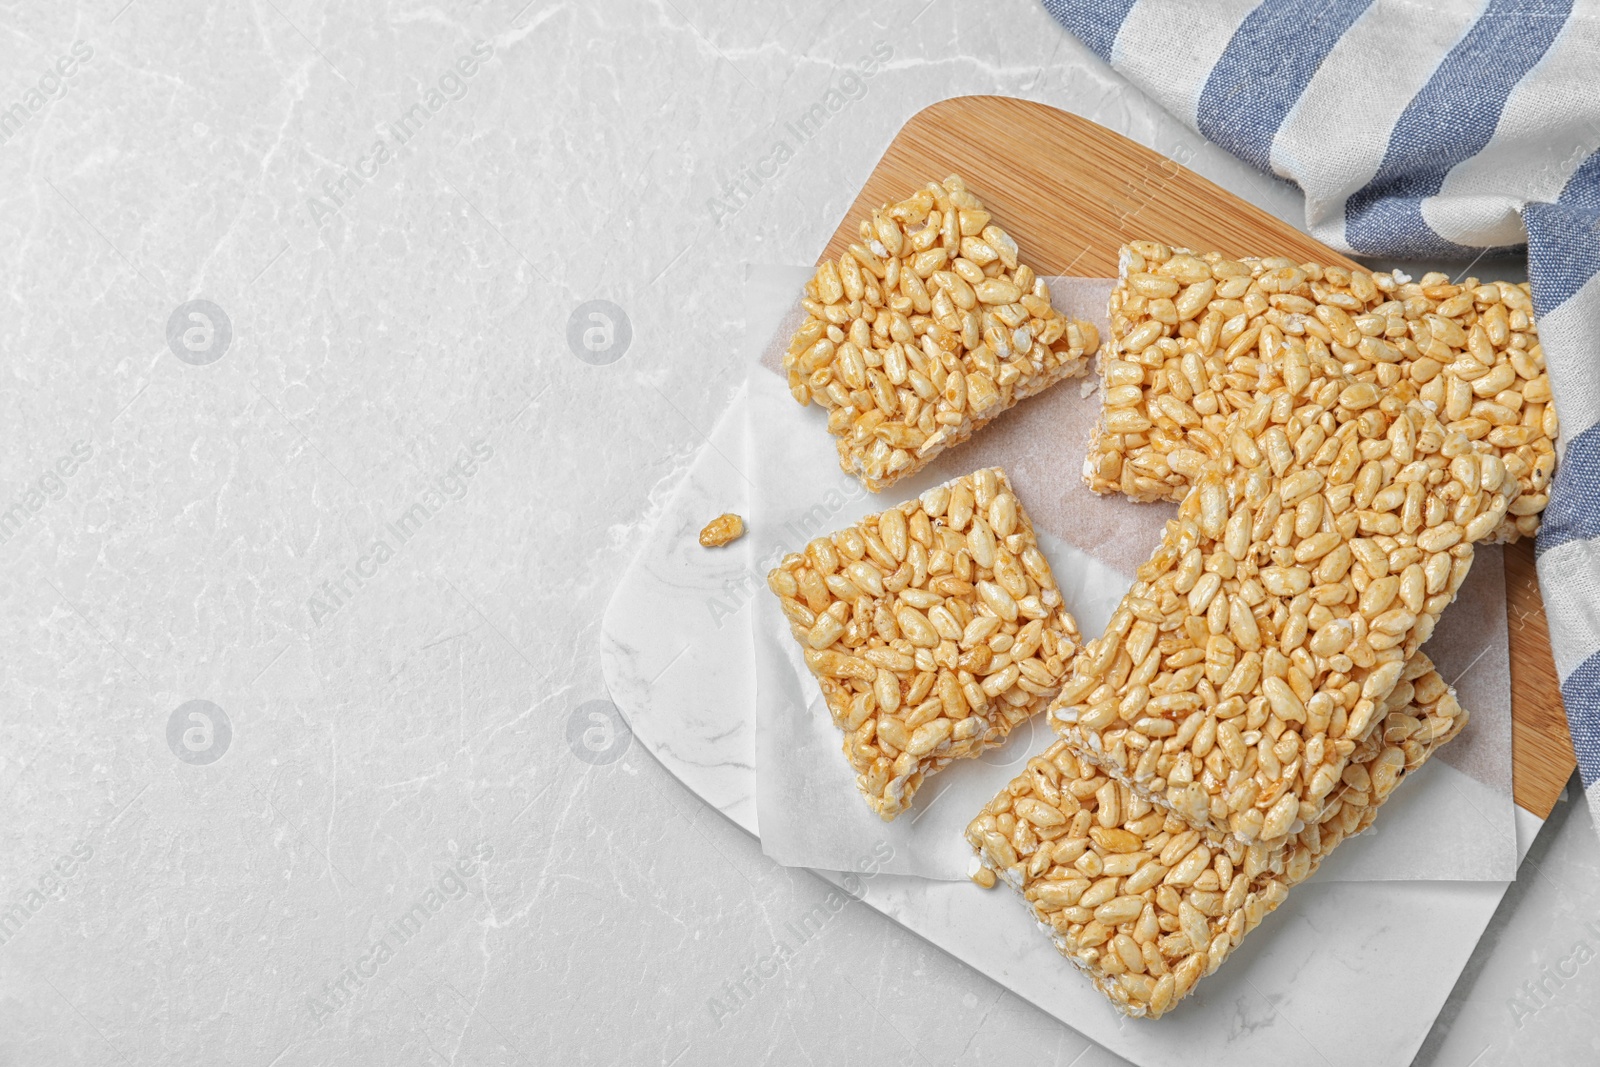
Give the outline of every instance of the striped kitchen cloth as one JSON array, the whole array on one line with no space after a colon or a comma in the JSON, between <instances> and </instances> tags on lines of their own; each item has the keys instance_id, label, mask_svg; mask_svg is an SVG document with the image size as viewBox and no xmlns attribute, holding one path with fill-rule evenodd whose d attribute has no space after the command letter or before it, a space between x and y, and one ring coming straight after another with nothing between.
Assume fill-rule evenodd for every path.
<instances>
[{"instance_id":1,"label":"striped kitchen cloth","mask_svg":"<svg viewBox=\"0 0 1600 1067\"><path fill-rule=\"evenodd\" d=\"M1293 181L1306 193L1307 224L1320 241L1354 254L1380 257L1470 259L1488 249L1526 246L1533 299L1560 425L1560 458L1537 546L1539 574L1566 712L1591 810L1600 828L1600 277L1600 0L1431 0L1212 0L1042 0L1051 14L1111 66L1199 133L1261 170Z\"/></svg>"}]
</instances>

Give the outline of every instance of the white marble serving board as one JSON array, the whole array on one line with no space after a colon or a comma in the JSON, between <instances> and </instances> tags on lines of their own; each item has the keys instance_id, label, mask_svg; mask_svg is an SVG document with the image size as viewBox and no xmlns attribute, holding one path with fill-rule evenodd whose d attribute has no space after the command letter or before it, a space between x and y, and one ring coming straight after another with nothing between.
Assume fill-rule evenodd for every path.
<instances>
[{"instance_id":1,"label":"white marble serving board","mask_svg":"<svg viewBox=\"0 0 1600 1067\"><path fill-rule=\"evenodd\" d=\"M1198 1047L1214 1062L1407 1063L1423 1040L1508 885L1504 882L1312 882L1299 888L1195 995L1158 1023L1124 1020L1056 954L1019 902L975 885L890 875L862 876L818 871L821 876L1119 1055L1148 1067L1189 1066ZM757 835L753 699L755 683L748 614L764 586L739 544L708 552L695 541L700 526L716 513L746 510L749 483L735 462L743 457L742 393L662 507L657 523L619 584L603 623L603 659L608 689L638 740L693 791L744 829ZM1530 846L1541 821L1518 808L1519 851ZM878 857L863 855L862 863L876 869Z\"/></svg>"}]
</instances>

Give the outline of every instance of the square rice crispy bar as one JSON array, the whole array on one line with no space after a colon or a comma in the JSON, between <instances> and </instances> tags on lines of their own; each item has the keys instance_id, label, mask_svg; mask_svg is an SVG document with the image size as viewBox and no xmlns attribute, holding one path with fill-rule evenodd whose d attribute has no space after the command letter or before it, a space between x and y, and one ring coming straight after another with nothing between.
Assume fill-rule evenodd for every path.
<instances>
[{"instance_id":1,"label":"square rice crispy bar","mask_svg":"<svg viewBox=\"0 0 1600 1067\"><path fill-rule=\"evenodd\" d=\"M906 810L924 779L949 763L1003 743L1014 726L1048 707L1081 640L1025 513L1001 469L983 469L809 544L770 572L767 578L844 737L843 749L867 803L886 821Z\"/></svg>"},{"instance_id":2,"label":"square rice crispy bar","mask_svg":"<svg viewBox=\"0 0 1600 1067\"><path fill-rule=\"evenodd\" d=\"M803 304L809 316L793 337L784 360L792 395L802 406L814 401L826 410L842 468L875 492L918 470L1013 405L1062 380L1084 375L1100 340L1093 324L1068 318L1052 306L1047 283L1019 259L1016 241L999 227L959 177L953 175L859 221L858 241L837 259L824 262L807 285Z\"/></svg>"}]
</instances>

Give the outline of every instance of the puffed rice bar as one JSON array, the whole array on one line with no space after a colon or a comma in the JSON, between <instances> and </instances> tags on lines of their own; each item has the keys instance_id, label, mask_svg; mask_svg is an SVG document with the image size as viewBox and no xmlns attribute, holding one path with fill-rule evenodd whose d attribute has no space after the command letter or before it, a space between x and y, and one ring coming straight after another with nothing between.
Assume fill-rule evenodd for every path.
<instances>
[{"instance_id":1,"label":"puffed rice bar","mask_svg":"<svg viewBox=\"0 0 1600 1067\"><path fill-rule=\"evenodd\" d=\"M1556 416L1526 284L1451 282L1444 274L1428 274L1415 283L1404 276L1293 262L1283 258L1229 260L1216 253L1199 254L1151 242L1135 242L1122 250L1119 280L1110 300L1111 333L1099 359L1104 406L1085 461L1084 478L1097 493L1121 492L1137 500L1182 499L1200 462L1223 449L1222 429L1230 412L1249 406L1258 391L1260 365L1277 357L1284 346L1304 348L1312 361L1333 356L1352 377L1386 388L1409 379L1449 430L1493 445L1521 487L1521 495L1492 540L1513 540L1536 533L1555 463Z\"/></svg>"},{"instance_id":2,"label":"puffed rice bar","mask_svg":"<svg viewBox=\"0 0 1600 1067\"><path fill-rule=\"evenodd\" d=\"M1281 844L1299 822L1316 822L1355 748L1379 719L1378 710L1468 573L1475 542L1495 530L1517 488L1491 447L1445 431L1406 381L1387 390L1307 367L1302 352L1282 361L1288 383L1277 385L1227 422L1224 452L1199 469L1192 489L1102 636L1086 645L1052 710L1053 726L1083 756L1199 828L1233 833L1242 843Z\"/></svg>"},{"instance_id":3,"label":"puffed rice bar","mask_svg":"<svg viewBox=\"0 0 1600 1067\"><path fill-rule=\"evenodd\" d=\"M886 821L907 809L924 778L951 762L1003 743L1012 728L1049 705L1081 640L1075 621L1065 608L1049 566L1037 547L1032 526L1002 470L979 470L808 545L803 554L788 555L767 577L845 738L843 746L867 803Z\"/></svg>"},{"instance_id":4,"label":"puffed rice bar","mask_svg":"<svg viewBox=\"0 0 1600 1067\"><path fill-rule=\"evenodd\" d=\"M1174 1007L1203 977L1215 971L1250 932L1344 840L1367 829L1395 785L1464 727L1468 717L1426 656L1418 656L1385 703L1381 725L1356 747L1321 822L1308 824L1277 850L1195 830L1174 815L1156 808L1075 755L1065 741L1057 741L995 797L967 828L966 836L983 866L1018 891L1060 951L1125 1015L1155 1018Z\"/></svg>"},{"instance_id":5,"label":"puffed rice bar","mask_svg":"<svg viewBox=\"0 0 1600 1067\"><path fill-rule=\"evenodd\" d=\"M952 176L859 221L859 239L836 261L825 261L807 285L804 306L809 316L793 337L784 361L792 394L802 406L814 400L828 411L828 431L836 436L841 467L876 492L919 469L1008 408L1065 378L1083 376L1100 339L1093 324L1067 318L1052 306L1048 285L1018 259L1017 243L995 223L958 176Z\"/></svg>"}]
</instances>

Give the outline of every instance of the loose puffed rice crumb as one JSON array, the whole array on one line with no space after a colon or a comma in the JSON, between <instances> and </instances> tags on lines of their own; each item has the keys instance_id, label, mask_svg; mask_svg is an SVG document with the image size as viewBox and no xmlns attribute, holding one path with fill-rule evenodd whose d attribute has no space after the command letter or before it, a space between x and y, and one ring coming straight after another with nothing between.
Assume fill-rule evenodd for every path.
<instances>
[{"instance_id":1,"label":"loose puffed rice crumb","mask_svg":"<svg viewBox=\"0 0 1600 1067\"><path fill-rule=\"evenodd\" d=\"M1001 744L1016 725L1048 706L1081 639L1025 513L1001 469L980 470L809 544L803 553L788 556L767 577L845 741L843 746L867 803L886 821L906 810L924 779L950 762Z\"/></svg>"},{"instance_id":2,"label":"loose puffed rice crumb","mask_svg":"<svg viewBox=\"0 0 1600 1067\"><path fill-rule=\"evenodd\" d=\"M1399 780L1460 731L1469 717L1425 656L1418 655L1384 705L1380 727L1356 746L1322 818L1301 828L1278 849L1194 829L1077 757L1063 739L1035 758L968 826L965 836L986 869L1018 891L1060 951L1125 1015L1155 1018L1170 1010L1205 976L1215 971L1251 931L1344 840L1366 829Z\"/></svg>"},{"instance_id":3,"label":"loose puffed rice crumb","mask_svg":"<svg viewBox=\"0 0 1600 1067\"><path fill-rule=\"evenodd\" d=\"M699 543L706 547L721 547L743 536L745 529L742 517L733 513L726 513L710 521L699 533Z\"/></svg>"},{"instance_id":4,"label":"loose puffed rice crumb","mask_svg":"<svg viewBox=\"0 0 1600 1067\"><path fill-rule=\"evenodd\" d=\"M1227 420L1221 454L1195 469L1195 485L1103 634L1084 648L1052 709L1053 725L1077 753L1198 827L1232 834L1243 843L1281 844L1303 823L1316 822L1355 748L1380 719L1379 710L1463 581L1473 559L1473 543L1494 531L1515 497L1517 484L1492 446L1444 429L1405 381L1387 390L1343 376L1336 365L1309 366L1303 351L1291 351L1275 369L1284 375Z\"/></svg>"},{"instance_id":5,"label":"loose puffed rice crumb","mask_svg":"<svg viewBox=\"0 0 1600 1067\"><path fill-rule=\"evenodd\" d=\"M1277 258L1233 260L1150 242L1135 242L1122 250L1119 279L1110 301L1111 333L1099 356L1104 405L1084 466L1085 481L1098 493L1120 492L1137 500L1182 499L1200 462L1226 448L1222 429L1231 413L1249 406L1260 389L1260 368L1298 347L1313 361L1332 357L1351 377L1387 389L1408 380L1449 431L1492 445L1522 493L1491 539L1504 542L1536 533L1556 460L1554 445L1558 424L1527 286L1427 274L1414 283L1404 275L1362 271Z\"/></svg>"},{"instance_id":6,"label":"loose puffed rice crumb","mask_svg":"<svg viewBox=\"0 0 1600 1067\"><path fill-rule=\"evenodd\" d=\"M784 361L792 394L802 406L814 400L828 411L828 431L836 436L841 467L875 492L914 472L1018 402L1066 378L1083 375L1100 340L1093 324L1065 317L1053 307L1047 283L1019 259L1016 241L996 224L960 178L953 175L859 221L857 241L835 261L824 262L807 285L803 304L809 316L793 337Z\"/></svg>"}]
</instances>

